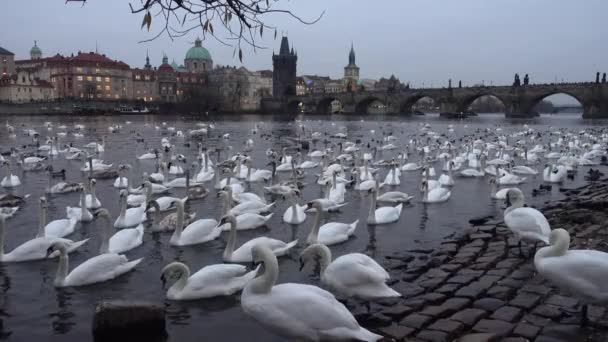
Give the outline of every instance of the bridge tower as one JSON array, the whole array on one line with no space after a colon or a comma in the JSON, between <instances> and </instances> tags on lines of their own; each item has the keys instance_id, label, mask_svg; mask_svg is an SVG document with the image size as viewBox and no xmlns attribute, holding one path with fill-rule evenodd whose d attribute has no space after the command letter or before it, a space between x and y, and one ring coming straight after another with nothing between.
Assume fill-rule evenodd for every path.
<instances>
[{"instance_id":1,"label":"bridge tower","mask_svg":"<svg viewBox=\"0 0 608 342\"><path fill-rule=\"evenodd\" d=\"M273 98L282 98L288 96L296 96L296 73L297 55L292 47L290 52L288 38L283 35L281 43L280 50L278 55L273 53Z\"/></svg>"}]
</instances>

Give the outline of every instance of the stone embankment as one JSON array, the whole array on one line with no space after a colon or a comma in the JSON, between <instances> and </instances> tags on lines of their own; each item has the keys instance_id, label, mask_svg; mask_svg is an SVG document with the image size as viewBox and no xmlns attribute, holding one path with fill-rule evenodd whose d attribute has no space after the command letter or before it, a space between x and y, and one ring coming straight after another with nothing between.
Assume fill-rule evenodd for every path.
<instances>
[{"instance_id":1,"label":"stone embankment","mask_svg":"<svg viewBox=\"0 0 608 342\"><path fill-rule=\"evenodd\" d=\"M501 341L507 342L608 341L608 316L603 306L589 306L589 326L580 328L580 311L577 299L562 292L535 273L531 249L524 245L524 257L520 256L519 246L499 217L496 221L488 221L478 226L466 228L467 233L443 240L438 250L428 251L420 250L387 257L384 264L392 275L391 286L403 294L403 298L383 300L373 304L370 311L361 305L352 311L364 326L398 341L460 341L464 342ZM604 180L573 190L563 190L568 199L548 204L541 209L553 228L565 228L571 233L572 249L594 249L608 251L608 181Z\"/></svg>"}]
</instances>

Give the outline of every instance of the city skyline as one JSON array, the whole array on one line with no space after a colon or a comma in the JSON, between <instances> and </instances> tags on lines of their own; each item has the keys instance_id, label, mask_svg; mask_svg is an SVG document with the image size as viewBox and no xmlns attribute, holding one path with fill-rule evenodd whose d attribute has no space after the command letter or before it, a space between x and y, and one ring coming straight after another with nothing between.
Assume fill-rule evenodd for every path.
<instances>
[{"instance_id":1,"label":"city skyline","mask_svg":"<svg viewBox=\"0 0 608 342\"><path fill-rule=\"evenodd\" d=\"M456 82L461 79L464 84L509 84L515 72L530 73L532 83L562 81L591 81L597 71L606 71L602 59L606 49L600 42L605 29L600 24L601 14L608 4L594 0L586 6L578 6L572 1L498 2L490 4L479 0L470 0L457 4L441 1L430 4L418 0L405 2L387 1L379 10L382 14L374 14L363 4L338 0L330 2L312 0L305 2L288 2L286 6L305 19L312 19L325 10L322 20L316 24L308 26L282 15L267 16L268 23L279 25L279 37L272 39L272 31L259 43L268 48L254 53L252 48L245 47L244 66L252 70L272 69L271 55L278 50L280 36L285 32L298 53L298 74L326 75L339 79L347 62L350 45L354 43L362 78L378 79L392 74L415 87L445 87L449 78ZM164 53L181 65L185 53L200 32L194 32L172 41L165 35L149 43L137 43L153 36L158 26L153 23L151 33L141 29L141 16L131 14L127 4L122 0L103 1L89 1L84 5L54 1L27 0L11 4L12 10L0 13L0 45L14 52L17 58L26 58L35 39L46 56L62 53L67 55L81 51L98 51L135 67L142 67L148 50L153 65L158 66ZM203 43L218 65L241 65L233 49L208 38ZM8 28L29 20L39 22L41 29L12 31ZM575 28L559 24L559 19L585 17ZM59 13L64 20L48 23L48 13ZM526 53L511 53L525 48ZM591 38L579 41L579 35ZM397 29L404 34L394 34Z\"/></svg>"}]
</instances>

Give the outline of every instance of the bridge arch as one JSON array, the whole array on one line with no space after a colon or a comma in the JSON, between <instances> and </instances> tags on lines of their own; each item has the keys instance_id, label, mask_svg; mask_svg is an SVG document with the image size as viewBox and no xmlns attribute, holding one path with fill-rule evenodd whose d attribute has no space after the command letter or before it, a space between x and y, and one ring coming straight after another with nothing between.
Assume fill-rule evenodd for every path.
<instances>
[{"instance_id":1,"label":"bridge arch","mask_svg":"<svg viewBox=\"0 0 608 342\"><path fill-rule=\"evenodd\" d=\"M566 95L576 100L580 105L584 115L585 108L589 105L578 95L571 92L558 89L554 89L549 91L548 91L541 94L532 98L529 103L526 109L528 113L540 114L538 106L544 100L552 96L557 95Z\"/></svg>"},{"instance_id":2,"label":"bridge arch","mask_svg":"<svg viewBox=\"0 0 608 342\"><path fill-rule=\"evenodd\" d=\"M436 99L429 95L425 93L420 93L422 94L417 94L410 97L401 103L400 108L400 113L409 114L413 113L413 108L417 103L423 99L427 98L431 100L434 104L435 106L439 105L438 101Z\"/></svg>"},{"instance_id":3,"label":"bridge arch","mask_svg":"<svg viewBox=\"0 0 608 342\"><path fill-rule=\"evenodd\" d=\"M476 102L476 101L481 99L485 97L494 98L498 100L502 105L505 111L509 108L507 101L495 94L490 92L484 92L480 93L468 96L461 100L457 108L457 112L464 113L469 111L470 106Z\"/></svg>"},{"instance_id":4,"label":"bridge arch","mask_svg":"<svg viewBox=\"0 0 608 342\"><path fill-rule=\"evenodd\" d=\"M357 103L355 107L355 113L360 114L368 114L369 112L370 105L374 103L379 103L384 106L386 106L386 105L383 100L378 97L374 96L369 96L364 98L358 102Z\"/></svg>"},{"instance_id":5,"label":"bridge arch","mask_svg":"<svg viewBox=\"0 0 608 342\"><path fill-rule=\"evenodd\" d=\"M343 101L339 97L333 96L326 96L321 99L317 104L316 109L316 113L323 114L330 114L337 113L342 111Z\"/></svg>"},{"instance_id":6,"label":"bridge arch","mask_svg":"<svg viewBox=\"0 0 608 342\"><path fill-rule=\"evenodd\" d=\"M304 104L301 100L297 99L298 100L292 100L287 103L287 108L286 108L288 113L291 114L301 113L304 108Z\"/></svg>"}]
</instances>

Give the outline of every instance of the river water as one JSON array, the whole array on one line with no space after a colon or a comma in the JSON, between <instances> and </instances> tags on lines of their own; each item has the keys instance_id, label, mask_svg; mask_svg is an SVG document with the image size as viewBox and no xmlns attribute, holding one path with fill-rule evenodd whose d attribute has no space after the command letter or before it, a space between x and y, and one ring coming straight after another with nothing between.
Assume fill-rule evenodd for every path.
<instances>
[{"instance_id":1,"label":"river water","mask_svg":"<svg viewBox=\"0 0 608 342\"><path fill-rule=\"evenodd\" d=\"M282 341L260 327L241 310L238 296L184 303L166 301L158 273L164 265L175 260L186 262L193 272L206 265L220 262L227 235L209 243L193 247L177 248L168 245L170 235L146 232L142 246L127 253L128 259L145 258L135 271L112 281L88 287L57 289L52 285L57 265L57 260L0 265L0 317L3 322L2 338L12 341L91 341L91 323L96 302L107 299L129 299L149 301L162 304L166 308L170 341L230 341ZM68 136L61 141L78 147L107 135L106 152L98 158L114 164L128 163L133 166L128 175L134 187L140 184L142 171L153 172L155 168L152 161L137 161L134 155L143 153L146 147L159 147L162 136L170 137L178 152L191 158L196 152L196 144L185 145L190 140L174 136L166 127L174 127L185 132L194 128L197 122L213 122L216 126L202 143L209 148L219 147L224 149L222 157L238 151L249 136L255 141L253 154L255 168L266 168L265 149L287 146L286 137L294 137L301 131L293 117L247 115L218 118L199 118L155 116L99 116L95 117L23 116L8 118L8 122L16 128L17 139L10 139L4 126L0 127L0 145L5 152L11 146L27 144L32 139L22 134L22 128L34 128L44 136L51 136L62 130L58 126L67 125ZM331 247L334 257L351 252L367 253L381 263L386 255L415 248L433 248L445 237L468 227L467 221L473 216L496 215L500 218L503 203L490 200L487 180L455 178L456 183L448 203L425 205L416 200L404 208L399 222L374 228L365 225L370 200L355 191L348 191L346 199L348 205L339 213L331 214L330 220L344 222L362 219L354 238L343 244ZM585 121L580 115L562 114L527 120L508 120L502 115L484 114L465 120L444 120L437 116L395 117L319 116L297 117L311 130L331 133L344 132L352 142L359 139L365 144L385 131L399 137L398 144L402 144L420 132L421 124L428 123L435 132L447 133L448 125L454 125L453 137L457 140L480 129L501 127L504 133L522 129L524 123L541 132L556 128L567 128L577 132L590 127L605 125L605 121ZM24 185L17 189L17 193L31 195L30 199L7 224L6 251L34 236L37 228L37 200L43 193L48 179L44 173L23 173L15 168ZM238 245L261 234L287 241L297 238L302 241L296 251L301 250L314 218L311 214L301 226L292 226L281 222L282 215L288 204L280 201L268 227L239 233ZM70 238L74 240L90 237L90 241L78 252L70 256L71 269L97 253L100 245L101 223L95 221L80 226ZM318 283L318 279L298 271L297 252L289 257L280 259L280 282ZM113 180L98 180L97 194L103 204L115 218L119 211L117 190L112 187ZM65 218L65 206L79 206L78 193L51 196L48 219ZM198 213L197 218L218 217L220 210L212 183L207 184L212 193L204 200L191 203L191 208ZM530 197L531 190L542 182L539 175L521 186L532 205L541 205L547 201L560 198L559 185L541 196ZM52 161L55 170L66 169L68 180L81 181L85 175L79 171L82 164L59 157ZM420 172L402 172L401 185L395 188L421 198L418 189ZM303 193L305 201L321 197L321 191L312 174L319 170L308 170ZM565 188L584 184L583 176L588 168L582 167L574 179L564 183ZM84 138L72 137L73 124L85 124ZM113 124L123 124L120 132L110 133L107 127ZM390 158L400 150L383 153L382 158ZM184 197L184 190L171 191L173 196ZM49 120L55 129L49 130L43 124ZM260 127L256 135L250 133L256 124ZM228 140L220 138L225 132L231 134ZM384 178L386 171L381 169L379 177ZM441 170L439 161L434 168ZM144 140L137 142L137 134Z\"/></svg>"}]
</instances>

